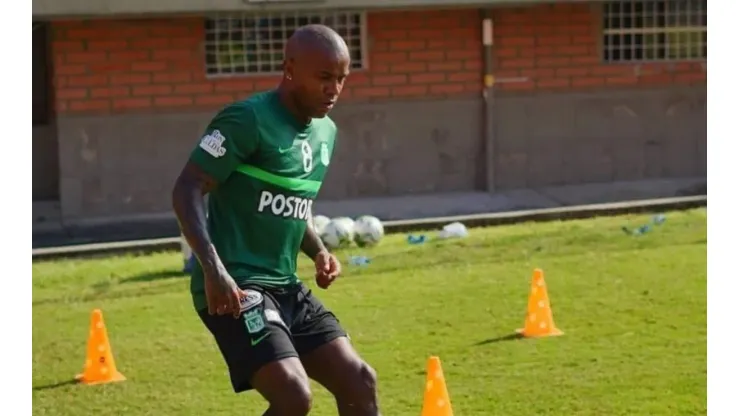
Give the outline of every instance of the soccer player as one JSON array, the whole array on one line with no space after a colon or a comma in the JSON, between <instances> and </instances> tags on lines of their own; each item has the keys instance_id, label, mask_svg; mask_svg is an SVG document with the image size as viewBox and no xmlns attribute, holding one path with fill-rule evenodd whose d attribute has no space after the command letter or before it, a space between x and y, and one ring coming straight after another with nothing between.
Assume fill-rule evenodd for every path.
<instances>
[{"instance_id":1,"label":"soccer player","mask_svg":"<svg viewBox=\"0 0 740 416\"><path fill-rule=\"evenodd\" d=\"M296 276L296 266L299 249L315 262L317 286L326 290L340 274L341 266L336 257L328 252L313 229L307 225L313 204L332 158L337 128L327 115L337 101L349 72L350 56L346 43L335 31L323 25L308 25L297 29L286 44L282 81L276 89L258 94L225 107L213 118L176 181L172 195L174 209L182 231L197 258L191 279L191 291L194 305L203 323L214 337L228 368L233 389L236 393L256 389L270 404L264 415L306 415L311 407L310 377L324 386L335 396L340 415L378 415L375 372L355 351L338 320ZM207 217L204 207L204 194L208 194Z\"/></svg>"}]
</instances>

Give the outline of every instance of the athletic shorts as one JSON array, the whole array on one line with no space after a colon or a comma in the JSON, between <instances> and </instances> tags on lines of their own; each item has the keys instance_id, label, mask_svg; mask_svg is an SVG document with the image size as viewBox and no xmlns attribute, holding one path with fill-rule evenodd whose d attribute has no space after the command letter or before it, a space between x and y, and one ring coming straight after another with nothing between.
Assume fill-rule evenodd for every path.
<instances>
[{"instance_id":1,"label":"athletic shorts","mask_svg":"<svg viewBox=\"0 0 740 416\"><path fill-rule=\"evenodd\" d=\"M233 389L237 393L253 389L250 382L255 373L263 366L271 362L290 357L299 357L339 337L347 336L335 315L320 302L305 285L301 283L292 287L276 289L253 286L242 287L249 294L242 302L242 312L239 318L235 318L231 315L209 315L207 309L198 311L199 316L214 338L227 365Z\"/></svg>"}]
</instances>

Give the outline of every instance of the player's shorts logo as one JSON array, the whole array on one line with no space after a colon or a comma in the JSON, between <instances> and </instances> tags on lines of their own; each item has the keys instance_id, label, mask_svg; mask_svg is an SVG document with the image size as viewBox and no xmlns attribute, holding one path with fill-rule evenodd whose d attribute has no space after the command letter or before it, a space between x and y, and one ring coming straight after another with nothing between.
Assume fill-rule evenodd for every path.
<instances>
[{"instance_id":1,"label":"player's shorts logo","mask_svg":"<svg viewBox=\"0 0 740 416\"><path fill-rule=\"evenodd\" d=\"M306 220L307 222L313 201L314 200L293 196L286 196L282 194L274 194L268 191L262 191L259 202L258 208L258 212L269 212L276 216Z\"/></svg>"}]
</instances>

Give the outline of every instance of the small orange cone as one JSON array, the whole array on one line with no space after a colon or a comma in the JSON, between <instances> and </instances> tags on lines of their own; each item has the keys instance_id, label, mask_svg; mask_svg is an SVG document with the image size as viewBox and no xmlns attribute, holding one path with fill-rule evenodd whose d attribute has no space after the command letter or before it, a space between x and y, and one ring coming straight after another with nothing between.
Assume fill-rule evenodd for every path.
<instances>
[{"instance_id":1,"label":"small orange cone","mask_svg":"<svg viewBox=\"0 0 740 416\"><path fill-rule=\"evenodd\" d=\"M87 343L86 359L83 373L76 376L75 379L82 383L90 385L122 381L126 379L116 368L101 310L96 308L92 313L89 336Z\"/></svg>"},{"instance_id":2,"label":"small orange cone","mask_svg":"<svg viewBox=\"0 0 740 416\"><path fill-rule=\"evenodd\" d=\"M427 368L426 383L421 416L453 416L453 413L445 380L442 370L440 358L432 355L427 362Z\"/></svg>"},{"instance_id":3,"label":"small orange cone","mask_svg":"<svg viewBox=\"0 0 740 416\"><path fill-rule=\"evenodd\" d=\"M524 328L515 331L525 337L537 337L558 336L564 333L557 328L554 323L543 272L541 269L535 269L532 278L526 318Z\"/></svg>"}]
</instances>

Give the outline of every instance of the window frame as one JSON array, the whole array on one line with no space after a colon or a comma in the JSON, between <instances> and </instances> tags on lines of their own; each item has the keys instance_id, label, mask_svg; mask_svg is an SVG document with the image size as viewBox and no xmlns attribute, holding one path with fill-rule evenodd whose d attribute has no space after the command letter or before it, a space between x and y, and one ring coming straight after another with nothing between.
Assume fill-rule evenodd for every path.
<instances>
[{"instance_id":1,"label":"window frame","mask_svg":"<svg viewBox=\"0 0 740 416\"><path fill-rule=\"evenodd\" d=\"M210 22L220 19L233 19L237 20L258 19L273 19L277 18L284 19L288 17L321 16L322 20L332 15L344 15L351 18L355 16L359 17L359 45L355 48L346 40L351 52L356 51L360 56L359 60L353 58L351 71L363 71L368 69L368 47L367 24L367 13L363 10L335 9L328 10L298 10L289 12L281 11L251 12L229 12L206 15L203 24L204 28L202 54L205 75L207 79L233 78L266 77L275 76L282 74L280 68L273 71L249 71L248 64L244 66L244 71L226 72L219 72L219 63L209 64L209 47L212 41L208 40L208 26ZM269 62L273 66L278 67L272 57ZM284 45L289 35L280 41ZM210 72L212 68L216 68L216 72ZM349 28L356 27L352 23ZM296 23L294 30L299 27ZM291 28L287 27L286 32Z\"/></svg>"}]
</instances>

